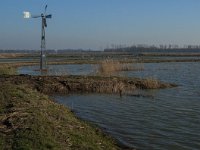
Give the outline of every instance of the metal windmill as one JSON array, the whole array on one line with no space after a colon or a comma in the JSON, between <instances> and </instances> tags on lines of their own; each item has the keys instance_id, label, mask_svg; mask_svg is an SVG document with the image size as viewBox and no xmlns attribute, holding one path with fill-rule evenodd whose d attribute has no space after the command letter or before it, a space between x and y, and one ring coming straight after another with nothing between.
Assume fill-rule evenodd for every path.
<instances>
[{"instance_id":1,"label":"metal windmill","mask_svg":"<svg viewBox=\"0 0 200 150\"><path fill-rule=\"evenodd\" d=\"M40 71L47 71L47 64L45 51L46 49L46 45L45 30L46 26L47 28L47 23L46 19L48 19L52 18L52 15L50 14L46 14L47 8L47 4L45 7L44 13L43 13L40 15L33 15L32 17L30 12L23 12L24 14L24 18L28 19L31 18L41 18L42 20L41 40L41 47L40 62Z\"/></svg>"}]
</instances>

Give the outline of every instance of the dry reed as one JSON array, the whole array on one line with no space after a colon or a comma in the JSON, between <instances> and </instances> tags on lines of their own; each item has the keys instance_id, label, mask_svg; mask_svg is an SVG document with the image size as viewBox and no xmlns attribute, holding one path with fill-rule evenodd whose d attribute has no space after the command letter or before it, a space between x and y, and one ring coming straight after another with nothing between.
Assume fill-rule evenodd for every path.
<instances>
[{"instance_id":1,"label":"dry reed","mask_svg":"<svg viewBox=\"0 0 200 150\"><path fill-rule=\"evenodd\" d=\"M121 63L120 61L109 59L107 59L101 62L100 63L97 70L97 73L103 75L112 75L118 72L123 71L134 71L143 70L143 67L140 66L140 67L137 66L136 68L136 65L128 63Z\"/></svg>"},{"instance_id":2,"label":"dry reed","mask_svg":"<svg viewBox=\"0 0 200 150\"><path fill-rule=\"evenodd\" d=\"M157 80L151 77L144 79L142 83L143 88L152 89L156 89L161 86L161 85L160 81Z\"/></svg>"}]
</instances>

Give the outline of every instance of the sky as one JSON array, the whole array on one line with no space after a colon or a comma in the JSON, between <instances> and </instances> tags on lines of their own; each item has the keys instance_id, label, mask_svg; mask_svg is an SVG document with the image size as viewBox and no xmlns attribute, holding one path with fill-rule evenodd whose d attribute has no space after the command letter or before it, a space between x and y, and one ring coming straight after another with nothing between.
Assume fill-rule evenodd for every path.
<instances>
[{"instance_id":1,"label":"sky","mask_svg":"<svg viewBox=\"0 0 200 150\"><path fill-rule=\"evenodd\" d=\"M189 44L200 45L200 0L1 0L0 7L0 49L40 49L41 19L23 19L23 11L30 11L32 15L41 14L44 10L45 5L48 4L48 8L47 12L52 14L53 18L48 20L48 25L46 32L47 48L50 49L88 49L101 50L109 47L114 44L117 45L125 45L130 46L136 44L153 44L157 45L162 44L175 44L182 45Z\"/></svg>"}]
</instances>

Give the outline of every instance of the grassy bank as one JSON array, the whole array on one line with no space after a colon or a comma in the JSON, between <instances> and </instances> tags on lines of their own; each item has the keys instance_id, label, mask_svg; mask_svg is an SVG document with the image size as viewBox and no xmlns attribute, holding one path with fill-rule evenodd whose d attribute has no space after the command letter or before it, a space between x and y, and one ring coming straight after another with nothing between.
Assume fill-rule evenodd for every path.
<instances>
[{"instance_id":1,"label":"grassy bank","mask_svg":"<svg viewBox=\"0 0 200 150\"><path fill-rule=\"evenodd\" d=\"M112 139L104 135L99 130L95 128L90 126L86 123L77 119L70 111L63 106L55 103L46 96L28 88L26 85L21 85L17 86L12 84L4 83L6 84L1 84L0 91L0 149L118 149Z\"/></svg>"}]
</instances>

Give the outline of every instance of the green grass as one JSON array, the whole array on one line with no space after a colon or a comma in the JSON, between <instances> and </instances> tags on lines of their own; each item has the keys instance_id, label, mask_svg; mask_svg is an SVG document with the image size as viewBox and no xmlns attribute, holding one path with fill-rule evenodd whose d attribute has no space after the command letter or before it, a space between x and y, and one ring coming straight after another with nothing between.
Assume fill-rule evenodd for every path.
<instances>
[{"instance_id":1,"label":"green grass","mask_svg":"<svg viewBox=\"0 0 200 150\"><path fill-rule=\"evenodd\" d=\"M18 150L37 149L83 149L118 149L112 139L106 136L96 128L83 121L81 121L75 117L73 113L65 107L61 105L57 104L50 100L49 100L48 96L44 95L32 90L28 89L25 85L21 86L12 85L7 83L0 86L0 92L0 145L0 149L14 149Z\"/></svg>"}]
</instances>

